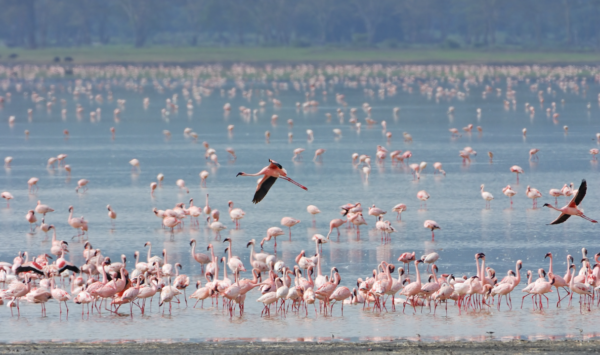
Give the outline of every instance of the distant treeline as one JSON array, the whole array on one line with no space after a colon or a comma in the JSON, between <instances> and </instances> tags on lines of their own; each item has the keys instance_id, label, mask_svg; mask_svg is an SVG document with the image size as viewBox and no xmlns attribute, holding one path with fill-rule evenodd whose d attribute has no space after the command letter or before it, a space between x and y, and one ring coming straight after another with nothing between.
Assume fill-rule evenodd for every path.
<instances>
[{"instance_id":1,"label":"distant treeline","mask_svg":"<svg viewBox=\"0 0 600 355\"><path fill-rule=\"evenodd\" d=\"M0 38L6 46L27 48L130 44L137 47L149 45L208 46L341 46L374 47L516 48L558 48L600 49L600 0L254 0L0 0Z\"/></svg>"}]
</instances>

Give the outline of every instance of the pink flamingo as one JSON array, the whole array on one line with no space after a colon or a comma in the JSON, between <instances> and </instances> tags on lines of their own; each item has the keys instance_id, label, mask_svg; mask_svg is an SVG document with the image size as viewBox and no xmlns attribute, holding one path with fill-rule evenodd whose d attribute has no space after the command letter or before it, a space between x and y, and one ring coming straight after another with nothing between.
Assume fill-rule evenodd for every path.
<instances>
[{"instance_id":1,"label":"pink flamingo","mask_svg":"<svg viewBox=\"0 0 600 355\"><path fill-rule=\"evenodd\" d=\"M422 283L421 285L420 273L418 268L418 264L423 262L419 259L414 260L416 272L416 281L410 283L404 287L400 294L406 296L406 301L403 306L403 312L406 305L410 300L412 305L415 312L416 312L416 304L414 299L421 291ZM412 300L409 298L413 298Z\"/></svg>"},{"instance_id":2,"label":"pink flamingo","mask_svg":"<svg viewBox=\"0 0 600 355\"><path fill-rule=\"evenodd\" d=\"M557 308L562 300L559 293L559 288L561 287L565 289L567 293L566 297L565 298L570 295L570 293L568 289L569 284L566 282L564 278L560 276L553 273L553 256L551 252L550 252L545 255L545 258L550 258L550 262L548 275L550 279L553 279L553 286L556 288L558 297L559 299L557 303Z\"/></svg>"},{"instance_id":3,"label":"pink flamingo","mask_svg":"<svg viewBox=\"0 0 600 355\"><path fill-rule=\"evenodd\" d=\"M330 228L326 238L328 239L334 228L336 228L338 233L338 237L340 236L339 227L343 225L346 221L342 219L334 219L330 221Z\"/></svg>"},{"instance_id":4,"label":"pink flamingo","mask_svg":"<svg viewBox=\"0 0 600 355\"><path fill-rule=\"evenodd\" d=\"M289 237L291 241L291 227L292 227L301 222L302 221L289 217L283 217L281 221L281 225L289 228Z\"/></svg>"},{"instance_id":5,"label":"pink flamingo","mask_svg":"<svg viewBox=\"0 0 600 355\"><path fill-rule=\"evenodd\" d=\"M526 196L529 198L533 200L533 208L534 210L537 206L537 199L542 197L542 195L540 191L534 188L532 188L529 186L527 186L526 192Z\"/></svg>"},{"instance_id":6,"label":"pink flamingo","mask_svg":"<svg viewBox=\"0 0 600 355\"><path fill-rule=\"evenodd\" d=\"M510 168L510 171L517 174L517 185L519 182L519 174L523 174L524 172L522 168L516 165L515 165Z\"/></svg>"},{"instance_id":7,"label":"pink flamingo","mask_svg":"<svg viewBox=\"0 0 600 355\"><path fill-rule=\"evenodd\" d=\"M411 253L405 252L399 256L398 261L402 263L407 265L407 276L409 273L410 262L415 260L416 256L414 251Z\"/></svg>"},{"instance_id":8,"label":"pink flamingo","mask_svg":"<svg viewBox=\"0 0 600 355\"><path fill-rule=\"evenodd\" d=\"M239 172L236 176L258 176L263 175L263 178L259 182L252 202L256 204L260 202L267 194L269 190L278 178L280 178L290 182L303 189L307 191L307 188L291 179L292 178L287 177L287 173L283 167L278 163L273 160L269 159L270 164L257 173L253 174L248 174L243 172Z\"/></svg>"},{"instance_id":9,"label":"pink flamingo","mask_svg":"<svg viewBox=\"0 0 600 355\"><path fill-rule=\"evenodd\" d=\"M510 198L511 207L513 204L512 197L517 194L516 193L514 190L513 191L510 185L508 185L502 190L503 194L504 194Z\"/></svg>"},{"instance_id":10,"label":"pink flamingo","mask_svg":"<svg viewBox=\"0 0 600 355\"><path fill-rule=\"evenodd\" d=\"M561 208L556 208L549 204L542 205L558 211L562 213L555 220L550 223L552 225L564 223L571 216L578 216L593 223L598 223L597 221L585 216L578 206L582 201L586 194L587 188L587 184L585 180L583 180L574 198L565 206Z\"/></svg>"},{"instance_id":11,"label":"pink flamingo","mask_svg":"<svg viewBox=\"0 0 600 355\"><path fill-rule=\"evenodd\" d=\"M430 197L430 195L424 190L422 190L417 193L417 198L422 201L423 205L424 203L424 208L426 208L427 207L426 202Z\"/></svg>"},{"instance_id":12,"label":"pink flamingo","mask_svg":"<svg viewBox=\"0 0 600 355\"><path fill-rule=\"evenodd\" d=\"M434 230L436 229L440 229L441 231L441 227L435 221L431 220L426 220L424 223L424 228L430 229L432 232L432 242L434 239Z\"/></svg>"},{"instance_id":13,"label":"pink flamingo","mask_svg":"<svg viewBox=\"0 0 600 355\"><path fill-rule=\"evenodd\" d=\"M5 199L6 199L7 203L7 208L11 207L10 206L10 200L14 198L13 195L9 192L5 191L1 193L0 196L1 197Z\"/></svg>"},{"instance_id":14,"label":"pink flamingo","mask_svg":"<svg viewBox=\"0 0 600 355\"><path fill-rule=\"evenodd\" d=\"M269 241L273 238L275 239L274 248L276 249L277 244L276 240L277 236L283 235L285 234L283 230L281 228L277 227L272 227L267 230L267 237L263 238L260 244L262 250L265 241Z\"/></svg>"},{"instance_id":15,"label":"pink flamingo","mask_svg":"<svg viewBox=\"0 0 600 355\"><path fill-rule=\"evenodd\" d=\"M401 220L401 213L407 210L407 206L405 204L401 203L394 206L392 210L393 212L397 212L397 220Z\"/></svg>"}]
</instances>

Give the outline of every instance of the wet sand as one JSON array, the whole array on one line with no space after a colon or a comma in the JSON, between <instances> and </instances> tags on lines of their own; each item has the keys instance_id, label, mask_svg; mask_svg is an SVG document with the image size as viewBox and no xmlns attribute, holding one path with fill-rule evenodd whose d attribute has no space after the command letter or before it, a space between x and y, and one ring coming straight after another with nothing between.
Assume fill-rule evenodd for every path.
<instances>
[{"instance_id":1,"label":"wet sand","mask_svg":"<svg viewBox=\"0 0 600 355\"><path fill-rule=\"evenodd\" d=\"M4 344L0 346L0 354L10 354L19 353L52 355L87 354L186 354L194 353L213 354L283 354L289 353L300 354L314 354L315 352L327 354L353 354L366 353L375 354L384 353L407 354L527 354L531 353L542 354L577 354L600 353L600 340L583 341L571 340L556 341L546 340L533 341L519 340L506 342L491 340L483 342L452 341L431 343L407 341L377 342L327 342L323 343L311 342L241 342L231 341L223 342L181 343L71 343Z\"/></svg>"}]
</instances>

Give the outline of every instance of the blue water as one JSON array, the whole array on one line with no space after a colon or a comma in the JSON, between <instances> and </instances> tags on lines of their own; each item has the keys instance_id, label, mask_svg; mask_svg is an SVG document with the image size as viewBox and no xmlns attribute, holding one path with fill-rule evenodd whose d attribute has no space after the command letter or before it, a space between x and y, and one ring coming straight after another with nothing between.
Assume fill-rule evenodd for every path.
<instances>
[{"instance_id":1,"label":"blue water","mask_svg":"<svg viewBox=\"0 0 600 355\"><path fill-rule=\"evenodd\" d=\"M546 98L542 109L535 93L523 79L514 85L517 109L504 109L505 80L472 85L466 99L448 98L436 99L420 93L418 83L409 83L412 93L403 90L399 81L396 95L378 97L378 85L351 87L335 83L315 91L319 107L309 110L296 109L296 102L305 102L305 92L291 85L274 93L283 106L274 108L265 90L273 90L270 82L246 80L246 89L253 88L252 99L226 94L236 84L230 79L207 96L188 114L180 80L172 77L173 87L160 92L149 82L133 91L131 83L141 84L138 79L111 80L112 101L108 101L104 79L83 79L84 87L91 82L92 95L101 94L105 102L99 103L84 94L73 97L74 80L12 81L6 90L13 95L0 111L0 156L13 156L12 166L0 174L0 190L14 194L10 207L0 206L0 260L11 262L19 250L34 255L49 252L50 244L41 231L31 234L24 214L40 200L56 210L45 218L70 245L69 259L76 264L83 264L82 245L67 222L69 205L89 222L89 241L116 262L123 253L132 269L136 249L145 258L144 242L152 242L154 255L167 248L171 264L179 261L192 280L188 296L200 274L200 266L190 256L189 239L196 238L200 252L211 242L220 256L225 247L205 225L191 229L189 222L172 236L152 213L152 208L166 209L194 197L196 205L204 206L206 193L210 194L210 207L221 210L221 221L229 228L220 234L233 239L233 251L248 267L249 251L245 246L250 239L263 239L269 227L280 226L281 217L289 216L303 221L292 229L291 242L286 236L278 237L277 257L291 266L300 250L314 251L313 233L327 234L330 219L339 218L339 205L361 201L368 226L361 226L360 240L353 229L341 228L342 236L323 246L323 273L334 266L339 269L343 285L353 288L358 277L367 277L380 261L395 262L400 253L416 251L417 256L434 251L440 253L439 272L458 276L475 274L474 253L485 252L488 265L501 277L523 259L522 284L513 291L513 309L471 311L460 315L452 302L447 313L411 310L379 313L346 305L343 318L337 305L332 316L293 314L260 317L259 291L248 293L244 317L232 317L206 300L203 309L174 305L172 315L162 315L155 303L144 317L136 309L132 320L124 306L120 315L98 314L81 317L79 306L69 302L70 314L60 316L55 300L48 303L48 316L40 317L40 306L21 303L21 318L11 317L9 308L0 308L0 315L9 324L0 335L0 341L134 339L272 338L327 337L333 334L340 338L389 337L466 338L485 336L489 330L496 336L518 337L549 336L599 331L588 316L598 313L597 307L581 316L576 297L574 307L556 308L556 292L550 293L550 308L534 312L528 299L520 310L520 290L526 285L525 270L548 269L547 251L554 253L556 273L566 272L566 254L574 255L579 270L582 246L588 248L590 257L600 250L596 225L575 217L560 226L547 226L558 214L540 205L554 202L547 190L587 179L588 191L582 206L589 217L600 218L598 169L588 150L598 146L595 135L599 130L600 109L595 101L600 87L591 83L585 92L561 91L556 81L540 84ZM269 158L280 162L292 178L309 188L307 192L282 180L276 183L262 203L252 204L256 178L235 177L239 171L253 173L266 166ZM419 181L414 179L408 167L392 166L388 157L383 164L375 164L376 145L414 153L409 163L429 163ZM392 235L392 244L382 245L373 216L366 216L366 207L374 204L388 211L387 217L398 231ZM374 164L367 184L360 168L352 167L351 154L369 154ZM229 199L246 212L240 230L235 230L226 210ZM70 178L62 169L46 169L47 159L64 153L72 171ZM544 194L536 210L524 193L528 184ZM461 129L471 123L484 129L452 139L448 128ZM164 117L165 100L177 92L179 111ZM51 109L31 101L32 92L57 99ZM203 140L217 151L219 167L204 158ZM479 153L465 166L457 153L468 145ZM149 185L160 172L166 176L163 185L151 198ZM422 222L433 218L441 227L434 240ZM481 183L495 196L488 210L479 192ZM390 209L400 202L409 206L398 223ZM39 191L29 195L26 182L32 176L39 177ZM509 183L517 193L512 207L501 189ZM313 204L321 210L313 228L306 206ZM79 179L89 179L88 192L77 194L74 190ZM247 120L238 113L240 105L259 110ZM119 215L113 228L107 215L106 204L110 204ZM432 196L422 209L416 193L424 189ZM362 126L359 132L349 121L352 107L358 109L356 116ZM526 170L517 185L515 175L508 170L514 164ZM127 100L116 122L112 115L118 99ZM291 162L294 148L305 148L303 161ZM433 175L433 162L442 162L447 176ZM311 161L317 148L326 148L322 164ZM452 89L450 83L423 78L420 82ZM206 188L201 188L198 174L204 169L210 173ZM363 103L371 105L372 128L366 124ZM528 161L530 148L539 148L539 162ZM379 123L384 119L393 136L388 142ZM141 171L133 174L128 161L139 158ZM557 122L544 113L556 101ZM177 179L184 179L190 191L188 195L174 184ZM182 134L187 126L199 135L197 142ZM89 112L101 107L101 118L91 123ZM237 161L228 161L227 146L236 149ZM523 109L527 101L537 108L533 117ZM345 94L346 108L336 102L335 93ZM307 141L306 129L314 130L314 142ZM403 142L402 132L411 133L413 142ZM492 85L494 91L482 98L485 85ZM222 105L231 103L232 111L225 116ZM67 112L63 119L60 101L65 99ZM335 113L339 107L344 113L343 124ZM265 251L273 252L273 241L265 243ZM375 89L375 96L367 95L363 89ZM273 114L280 116L275 126L270 120ZM162 130L169 130L173 136L166 140ZM449 105L456 107L453 116L447 114ZM149 108L143 109L143 98L149 98ZM79 118L76 113L78 103L84 109ZM269 143L264 140L267 129L272 134ZM115 139L111 139L110 127L116 127ZM12 126L7 123L10 115L17 119ZM555 95L546 93L547 84L553 88ZM488 150L494 153L493 163L487 156ZM494 88L501 88L503 95L498 97ZM34 109L30 120L27 115L28 108ZM236 125L229 135L227 125ZM332 132L341 128L341 138ZM18 93L16 83L24 84Z\"/></svg>"}]
</instances>

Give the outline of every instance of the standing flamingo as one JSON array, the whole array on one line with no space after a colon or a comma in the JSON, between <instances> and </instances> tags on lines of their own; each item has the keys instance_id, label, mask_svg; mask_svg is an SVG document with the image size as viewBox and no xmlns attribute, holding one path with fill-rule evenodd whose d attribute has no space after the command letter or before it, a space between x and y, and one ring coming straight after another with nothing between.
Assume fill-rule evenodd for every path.
<instances>
[{"instance_id":1,"label":"standing flamingo","mask_svg":"<svg viewBox=\"0 0 600 355\"><path fill-rule=\"evenodd\" d=\"M395 205L392 210L393 212L397 212L397 220L401 220L401 213L407 210L407 206L405 204L401 203L396 205Z\"/></svg>"},{"instance_id":2,"label":"standing flamingo","mask_svg":"<svg viewBox=\"0 0 600 355\"><path fill-rule=\"evenodd\" d=\"M527 186L526 192L526 196L531 199L533 200L533 208L534 210L537 206L537 200L538 198L542 197L542 195L540 191L534 188L532 188L529 186Z\"/></svg>"},{"instance_id":3,"label":"standing flamingo","mask_svg":"<svg viewBox=\"0 0 600 355\"><path fill-rule=\"evenodd\" d=\"M484 191L484 184L482 184L480 188L482 197L486 202L486 208L490 209L491 202L494 198L493 196L490 192Z\"/></svg>"},{"instance_id":4,"label":"standing flamingo","mask_svg":"<svg viewBox=\"0 0 600 355\"><path fill-rule=\"evenodd\" d=\"M426 220L424 223L424 227L431 230L432 232L432 242L434 239L434 230L436 229L440 229L441 231L441 228L435 221L431 220Z\"/></svg>"},{"instance_id":5,"label":"standing flamingo","mask_svg":"<svg viewBox=\"0 0 600 355\"><path fill-rule=\"evenodd\" d=\"M523 174L524 172L522 168L516 165L515 165L510 168L510 170L511 172L516 173L517 177L517 185L519 182L519 174Z\"/></svg>"},{"instance_id":6,"label":"standing flamingo","mask_svg":"<svg viewBox=\"0 0 600 355\"><path fill-rule=\"evenodd\" d=\"M295 226L296 224L300 223L300 221L290 217L283 217L281 221L281 225L289 228L289 237L291 241L291 227Z\"/></svg>"},{"instance_id":7,"label":"standing flamingo","mask_svg":"<svg viewBox=\"0 0 600 355\"><path fill-rule=\"evenodd\" d=\"M502 189L503 194L504 194L510 198L511 208L513 204L512 197L517 194L516 193L514 190L513 191L510 185L507 185L506 187Z\"/></svg>"}]
</instances>

